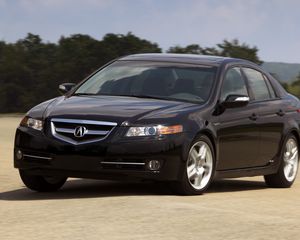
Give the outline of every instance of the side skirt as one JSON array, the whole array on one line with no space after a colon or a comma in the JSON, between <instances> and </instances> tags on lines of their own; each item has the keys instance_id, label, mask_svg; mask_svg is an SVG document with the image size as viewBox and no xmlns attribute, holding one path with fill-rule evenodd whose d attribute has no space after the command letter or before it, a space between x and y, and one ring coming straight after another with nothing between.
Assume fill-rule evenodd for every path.
<instances>
[{"instance_id":1,"label":"side skirt","mask_svg":"<svg viewBox=\"0 0 300 240\"><path fill-rule=\"evenodd\" d=\"M248 177L255 176L259 176L273 174L277 172L279 167L279 161L275 161L275 163L262 167L246 168L242 169L226 170L220 170L215 172L215 174L214 179L231 178Z\"/></svg>"}]
</instances>

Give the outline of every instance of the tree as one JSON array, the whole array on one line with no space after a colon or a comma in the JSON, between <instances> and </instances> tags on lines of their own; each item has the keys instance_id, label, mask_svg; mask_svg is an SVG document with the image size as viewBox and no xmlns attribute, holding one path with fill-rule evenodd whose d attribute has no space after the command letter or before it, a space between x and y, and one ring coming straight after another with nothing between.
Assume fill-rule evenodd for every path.
<instances>
[{"instance_id":1,"label":"tree","mask_svg":"<svg viewBox=\"0 0 300 240\"><path fill-rule=\"evenodd\" d=\"M25 112L33 106L43 101L58 96L57 86L63 82L72 82L77 83L86 77L98 68L113 59L121 56L135 53L162 52L157 44L144 39L139 38L131 33L125 35L119 34L106 34L101 41L87 35L79 34L75 34L68 37L61 37L58 43L46 43L41 39L39 35L28 33L26 37L17 41L16 43L7 43L0 40L0 112Z\"/></svg>"},{"instance_id":2,"label":"tree","mask_svg":"<svg viewBox=\"0 0 300 240\"><path fill-rule=\"evenodd\" d=\"M256 46L252 47L244 43L240 44L238 40L236 39L235 39L231 41L224 40L223 43L217 45L219 53L218 55L228 57L239 58L249 60L258 64L262 64L263 63L259 58L257 55L258 50Z\"/></svg>"},{"instance_id":3,"label":"tree","mask_svg":"<svg viewBox=\"0 0 300 240\"><path fill-rule=\"evenodd\" d=\"M193 44L189 45L185 46L187 47L182 47L178 45L174 47L170 47L167 51L167 53L177 53L194 54L203 54L203 49L197 44Z\"/></svg>"},{"instance_id":4,"label":"tree","mask_svg":"<svg viewBox=\"0 0 300 240\"><path fill-rule=\"evenodd\" d=\"M138 37L130 32L124 35L108 33L100 40L90 37L92 36L81 34L76 34L66 37L62 36L57 43L44 42L39 35L29 33L23 38L14 43L7 43L0 40L0 112L24 112L29 110L33 106L45 100L58 96L57 86L61 83L66 82L72 82L77 83L86 77L98 68L111 60L124 55L139 53L159 53L162 51L158 44ZM185 53L237 57L247 59L259 63L261 62L257 55L258 49L255 47L251 47L246 44L240 44L237 40L229 41L225 40L213 47L208 47L204 48L197 44L191 44L184 47L178 46L172 47L166 52L173 53ZM288 87L292 92L300 96L300 74L297 81Z\"/></svg>"},{"instance_id":5,"label":"tree","mask_svg":"<svg viewBox=\"0 0 300 240\"><path fill-rule=\"evenodd\" d=\"M126 34L128 35L118 34L114 34L110 33L105 35L102 41L102 45L103 44L105 48L109 49L113 57L114 58L131 54L140 53L161 53L161 50L156 43L149 42L148 40L138 38L130 32Z\"/></svg>"},{"instance_id":6,"label":"tree","mask_svg":"<svg viewBox=\"0 0 300 240\"><path fill-rule=\"evenodd\" d=\"M212 47L202 48L198 45L197 44L187 45L186 47L182 47L178 45L174 47L170 47L167 51L169 53L183 53L198 54L209 55L229 57L239 58L249 60L258 64L262 64L263 62L259 59L258 54L257 56L258 51L257 47L251 47L248 45L244 43L240 44L238 40L236 39L230 41L225 40L221 43L216 45L216 47Z\"/></svg>"}]
</instances>

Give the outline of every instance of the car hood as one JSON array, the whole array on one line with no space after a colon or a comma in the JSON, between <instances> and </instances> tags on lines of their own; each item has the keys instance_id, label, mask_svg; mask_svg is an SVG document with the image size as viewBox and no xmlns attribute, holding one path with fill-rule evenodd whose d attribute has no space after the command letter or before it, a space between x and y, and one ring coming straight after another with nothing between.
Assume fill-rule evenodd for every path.
<instances>
[{"instance_id":1,"label":"car hood","mask_svg":"<svg viewBox=\"0 0 300 240\"><path fill-rule=\"evenodd\" d=\"M111 96L72 96L70 97L60 97L48 105L48 106L44 114L44 118L51 118L55 117L68 118L77 118L95 120L111 121L121 123L124 121L135 122L141 121L146 119L150 122L158 118L166 118L175 117L186 108L195 104L172 101L153 99L129 97Z\"/></svg>"}]
</instances>

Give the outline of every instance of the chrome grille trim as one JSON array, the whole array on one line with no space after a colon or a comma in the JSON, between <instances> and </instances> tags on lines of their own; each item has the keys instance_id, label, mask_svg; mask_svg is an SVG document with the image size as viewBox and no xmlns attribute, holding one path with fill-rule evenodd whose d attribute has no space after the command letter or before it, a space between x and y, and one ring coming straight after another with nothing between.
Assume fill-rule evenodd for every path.
<instances>
[{"instance_id":1,"label":"chrome grille trim","mask_svg":"<svg viewBox=\"0 0 300 240\"><path fill-rule=\"evenodd\" d=\"M116 126L117 124L118 123L112 122L101 121L89 120L73 119L68 119L56 118L52 118L51 121L54 122L68 123L83 124L95 125L112 126Z\"/></svg>"},{"instance_id":2,"label":"chrome grille trim","mask_svg":"<svg viewBox=\"0 0 300 240\"><path fill-rule=\"evenodd\" d=\"M109 133L109 131L103 131L91 130L87 130L87 131L85 135L105 135ZM62 128L55 128L56 132L66 133L70 133L74 134L74 129Z\"/></svg>"},{"instance_id":3,"label":"chrome grille trim","mask_svg":"<svg viewBox=\"0 0 300 240\"><path fill-rule=\"evenodd\" d=\"M119 165L117 164L122 165L145 165L145 163L141 162L112 162L102 161L101 164L110 164Z\"/></svg>"},{"instance_id":4,"label":"chrome grille trim","mask_svg":"<svg viewBox=\"0 0 300 240\"><path fill-rule=\"evenodd\" d=\"M74 130L73 129L61 128L55 128L56 132L69 133L74 133Z\"/></svg>"},{"instance_id":5,"label":"chrome grille trim","mask_svg":"<svg viewBox=\"0 0 300 240\"><path fill-rule=\"evenodd\" d=\"M60 140L67 142L71 144L76 145L91 143L103 140L107 137L109 136L109 135L117 125L117 123L113 122L101 121L87 120L75 119L53 118L50 121L51 132L54 137ZM75 140L63 134L74 134L76 128L69 126L71 128L68 128L67 124L72 124L85 125L83 126L89 125L98 126L111 127L109 131L101 130L89 130L87 127L87 130L84 136L95 136L95 138L87 140L81 140L85 138L78 138L78 141ZM57 127L56 128L55 123L64 123L67 125L62 127Z\"/></svg>"},{"instance_id":6,"label":"chrome grille trim","mask_svg":"<svg viewBox=\"0 0 300 240\"><path fill-rule=\"evenodd\" d=\"M103 131L91 130L87 130L87 133L85 134L90 135L106 135L111 131Z\"/></svg>"},{"instance_id":7,"label":"chrome grille trim","mask_svg":"<svg viewBox=\"0 0 300 240\"><path fill-rule=\"evenodd\" d=\"M52 158L50 157L45 157L33 155L27 154L23 154L23 157L35 158L39 159L52 160Z\"/></svg>"}]
</instances>

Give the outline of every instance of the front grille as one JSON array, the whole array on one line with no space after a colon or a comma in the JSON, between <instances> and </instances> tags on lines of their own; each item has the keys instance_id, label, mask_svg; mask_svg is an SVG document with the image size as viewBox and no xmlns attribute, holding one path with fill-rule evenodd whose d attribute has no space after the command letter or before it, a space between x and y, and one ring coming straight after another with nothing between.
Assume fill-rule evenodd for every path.
<instances>
[{"instance_id":1,"label":"front grille","mask_svg":"<svg viewBox=\"0 0 300 240\"><path fill-rule=\"evenodd\" d=\"M75 145L89 143L98 141L102 140L107 137L117 124L117 123L113 122L99 121L90 120L72 119L52 118L50 122L51 122L51 132L54 137L61 140Z\"/></svg>"}]
</instances>

